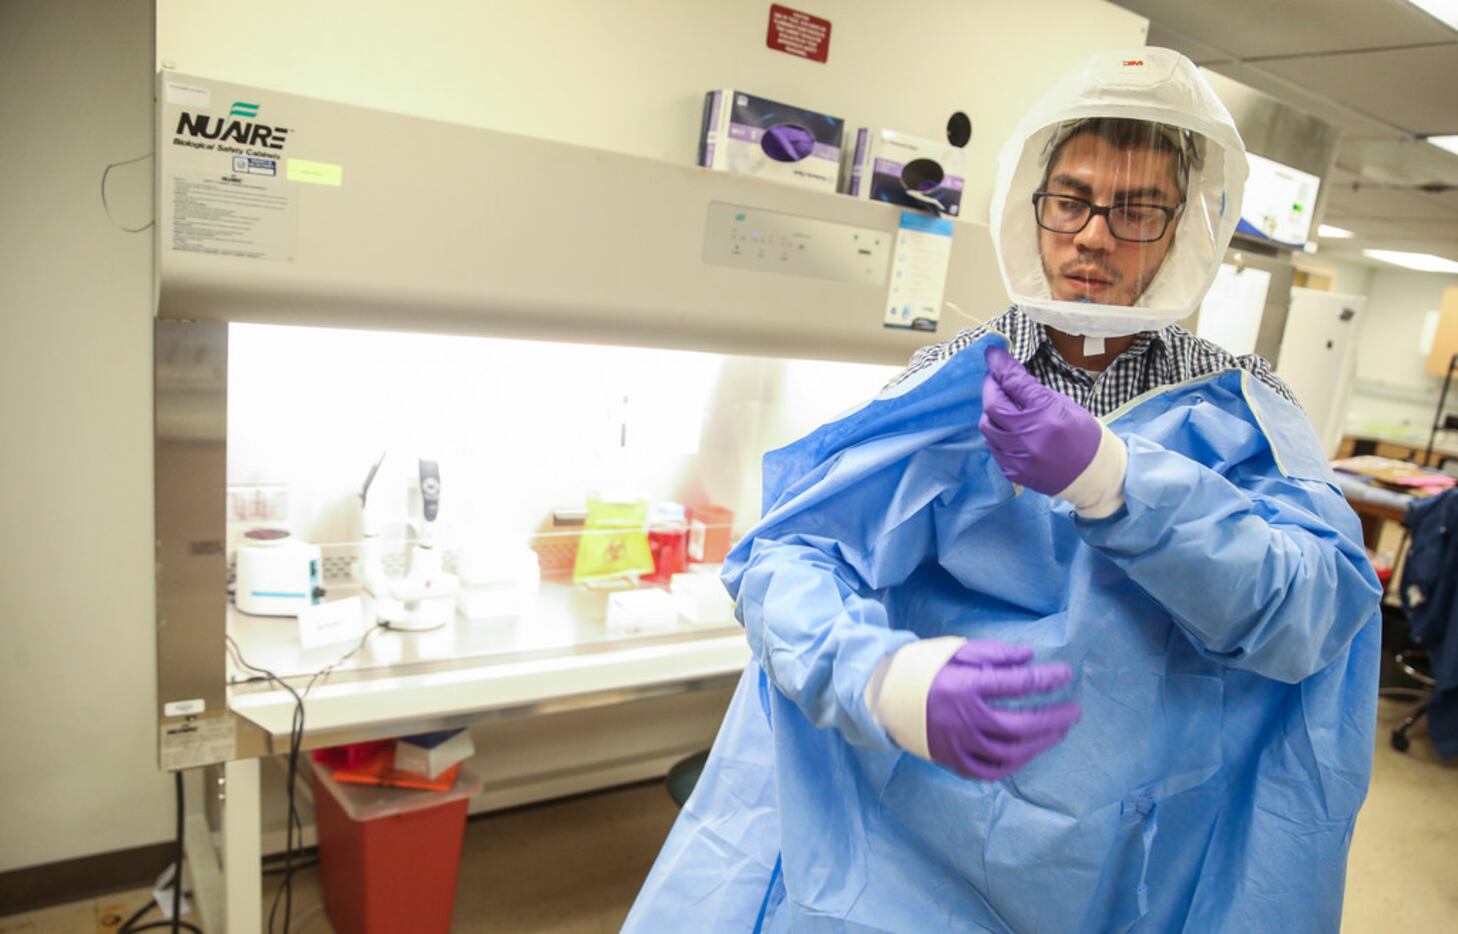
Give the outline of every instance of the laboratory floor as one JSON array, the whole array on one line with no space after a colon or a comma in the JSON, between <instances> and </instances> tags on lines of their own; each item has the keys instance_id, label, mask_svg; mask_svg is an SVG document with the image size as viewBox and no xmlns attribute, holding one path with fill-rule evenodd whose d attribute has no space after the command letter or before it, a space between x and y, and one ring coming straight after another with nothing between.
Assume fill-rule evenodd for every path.
<instances>
[{"instance_id":1,"label":"laboratory floor","mask_svg":"<svg viewBox=\"0 0 1458 934\"><path fill-rule=\"evenodd\" d=\"M638 785L477 818L467 826L453 932L537 932L541 934L581 934L617 931L677 811L661 784ZM1350 858L1343 933L1362 934L1400 930L1452 930L1458 915L1458 762L1440 762L1422 729L1414 730L1411 751L1401 755L1390 748L1387 736L1406 710L1402 702L1383 700L1379 715L1379 730L1371 791L1359 819ZM108 934L148 896L140 889L0 919L0 934ZM331 928L322 910L316 867L296 876L294 934L326 934ZM278 877L266 877L266 895L271 895Z\"/></svg>"}]
</instances>

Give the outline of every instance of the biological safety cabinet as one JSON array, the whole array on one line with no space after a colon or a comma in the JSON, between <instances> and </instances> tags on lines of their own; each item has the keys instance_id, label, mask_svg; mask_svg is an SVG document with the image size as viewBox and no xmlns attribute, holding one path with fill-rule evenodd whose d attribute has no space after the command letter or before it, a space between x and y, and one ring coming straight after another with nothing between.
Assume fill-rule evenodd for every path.
<instances>
[{"instance_id":1,"label":"biological safety cabinet","mask_svg":"<svg viewBox=\"0 0 1458 934\"><path fill-rule=\"evenodd\" d=\"M296 705L291 694L245 666L264 667L307 696L303 749L563 710L580 711L728 688L749 656L740 627L731 621L624 636L606 630L607 595L545 579L533 615L481 627L459 618L429 632L383 632L346 658L347 646L308 647L293 618L242 615L229 599L231 556L239 539L239 487L266 501L282 475L294 533L318 547L321 590L348 596L361 548L358 497L366 472L382 447L442 443L440 506L447 547L484 527L520 546L550 541L552 507L572 505L590 484L633 483L646 497L728 506L741 533L757 516L759 456L872 393L920 346L952 336L963 324L998 313L1007 303L985 226L954 222L942 317L935 331L888 326L887 303L904 211L887 205L677 164L354 107L165 71L157 86L157 309L155 329L155 436L159 762L163 769L223 768L232 866L246 878L228 896L247 912L249 848L258 852L257 758L287 749ZM612 774L620 781L665 768L664 749Z\"/></svg>"}]
</instances>

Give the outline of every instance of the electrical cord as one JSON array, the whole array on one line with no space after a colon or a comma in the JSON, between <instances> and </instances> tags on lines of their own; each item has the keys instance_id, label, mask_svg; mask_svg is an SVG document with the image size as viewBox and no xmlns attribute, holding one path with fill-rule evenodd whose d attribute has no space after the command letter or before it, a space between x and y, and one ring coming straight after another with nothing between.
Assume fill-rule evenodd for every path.
<instances>
[{"instance_id":1,"label":"electrical cord","mask_svg":"<svg viewBox=\"0 0 1458 934\"><path fill-rule=\"evenodd\" d=\"M964 311L952 302L946 301L944 305L963 317L971 321L978 326L986 323L986 319L979 318Z\"/></svg>"},{"instance_id":2,"label":"electrical cord","mask_svg":"<svg viewBox=\"0 0 1458 934\"><path fill-rule=\"evenodd\" d=\"M288 814L284 866L264 869L265 874L283 874L284 878L275 894L269 913L269 931L273 930L280 894L284 895L284 931L289 932L292 919L292 879L294 871L318 864L317 856L310 861L294 863L296 832L298 846L303 842L303 826L297 810L295 795L298 759L304 728L304 712L303 699L315 685L364 648L377 626L368 630L357 645L342 657L314 674L301 694L271 671L252 665L243 658L241 650L229 634L225 637L229 652L239 667L257 674L248 678L230 680L231 684L266 682L276 683L290 693L296 703L290 738L289 767ZM136 932L166 928L173 932L187 931L202 934L201 929L192 923L181 920L182 877L185 827L185 797L182 771L176 771L175 776L176 802L176 837L171 919L139 925L139 921L158 903L153 898L124 921L118 929L118 934L132 934ZM301 922L318 911L312 911L300 917Z\"/></svg>"},{"instance_id":3,"label":"electrical cord","mask_svg":"<svg viewBox=\"0 0 1458 934\"><path fill-rule=\"evenodd\" d=\"M130 233L140 233L154 226L155 220L149 222L139 227L131 228L120 223L111 216L111 210L107 199L106 184L110 171L121 166L135 163L152 158L152 153L147 153L142 156L109 164L105 167L101 179L101 200L103 208L109 219L125 232Z\"/></svg>"},{"instance_id":4,"label":"electrical cord","mask_svg":"<svg viewBox=\"0 0 1458 934\"><path fill-rule=\"evenodd\" d=\"M319 858L316 857L300 862L294 865L295 871L311 868L319 864ZM266 867L262 871L262 875L278 875L286 872L283 866Z\"/></svg>"},{"instance_id":5,"label":"electrical cord","mask_svg":"<svg viewBox=\"0 0 1458 934\"><path fill-rule=\"evenodd\" d=\"M184 930L198 934L202 934L201 929L192 923L181 920L181 910L185 814L183 778L181 771L176 771L175 778L177 830L176 835L171 919L137 926L137 922L156 905L156 899L151 899L122 923L117 934L131 934L141 931L166 928L175 933Z\"/></svg>"},{"instance_id":6,"label":"electrical cord","mask_svg":"<svg viewBox=\"0 0 1458 934\"><path fill-rule=\"evenodd\" d=\"M174 772L175 779L177 825L175 855L175 870L172 887L173 891L171 918L171 927L173 934L177 934L180 929L181 899L183 884L185 816L185 793L182 770Z\"/></svg>"},{"instance_id":7,"label":"electrical cord","mask_svg":"<svg viewBox=\"0 0 1458 934\"><path fill-rule=\"evenodd\" d=\"M283 931L287 934L290 928L292 905L293 856L295 848L294 835L296 827L302 832L302 823L296 808L295 792L298 758L304 727L304 700L293 687L270 670L258 667L246 661L232 635L225 635L226 644L235 662L243 669L259 674L287 691L294 699L295 707L292 719L289 745L285 861L282 879L271 903L268 919L268 931L273 931L281 896L284 904Z\"/></svg>"},{"instance_id":8,"label":"electrical cord","mask_svg":"<svg viewBox=\"0 0 1458 934\"><path fill-rule=\"evenodd\" d=\"M226 644L232 657L239 667L256 675L245 681L266 681L277 684L293 697L295 705L292 719L288 755L286 841L283 867L273 871L283 875L270 906L267 930L273 931L281 896L283 901L283 933L288 934L292 919L293 873L304 865L294 863L295 851L303 844L303 825L297 809L296 790L299 757L305 726L304 699L315 685L363 649L378 626L372 626L355 647L334 662L314 673L301 694L272 671L247 662L232 635L225 635Z\"/></svg>"}]
</instances>

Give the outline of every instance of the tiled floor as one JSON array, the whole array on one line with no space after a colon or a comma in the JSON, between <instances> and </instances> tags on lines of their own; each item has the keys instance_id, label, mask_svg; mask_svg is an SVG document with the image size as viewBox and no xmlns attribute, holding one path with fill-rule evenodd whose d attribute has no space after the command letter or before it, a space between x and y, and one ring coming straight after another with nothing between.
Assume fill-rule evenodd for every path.
<instances>
[{"instance_id":1,"label":"tiled floor","mask_svg":"<svg viewBox=\"0 0 1458 934\"><path fill-rule=\"evenodd\" d=\"M1377 934L1381 932L1458 930L1458 760L1440 761L1421 724L1411 732L1413 742L1407 754L1395 752L1388 743L1391 729L1403 719L1409 704L1384 699L1379 709L1378 741L1370 792L1359 818L1349 859L1347 893L1343 924L1345 934Z\"/></svg>"},{"instance_id":2,"label":"tiled floor","mask_svg":"<svg viewBox=\"0 0 1458 934\"><path fill-rule=\"evenodd\" d=\"M453 925L456 932L533 932L537 934L592 934L617 930L677 811L660 785L643 785L484 817L468 824ZM1404 704L1383 700L1371 793L1359 820L1349 865L1343 934L1378 934L1409 930L1458 930L1458 762L1441 763L1420 728L1407 755L1390 748L1387 734L1402 715ZM148 893L140 890L0 919L0 934L83 934L114 932L119 921L143 903ZM327 934L331 929L322 907L316 867L296 875L294 934ZM265 895L271 897L277 877L267 877Z\"/></svg>"}]
</instances>

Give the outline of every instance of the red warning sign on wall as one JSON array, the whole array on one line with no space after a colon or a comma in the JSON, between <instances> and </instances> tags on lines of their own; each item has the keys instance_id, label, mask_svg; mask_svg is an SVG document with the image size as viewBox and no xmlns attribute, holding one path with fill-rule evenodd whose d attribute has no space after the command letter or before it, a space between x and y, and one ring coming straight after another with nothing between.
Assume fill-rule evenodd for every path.
<instances>
[{"instance_id":1,"label":"red warning sign on wall","mask_svg":"<svg viewBox=\"0 0 1458 934\"><path fill-rule=\"evenodd\" d=\"M830 21L773 3L770 9L767 40L767 47L822 63L827 61L831 28Z\"/></svg>"}]
</instances>

